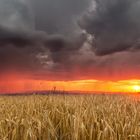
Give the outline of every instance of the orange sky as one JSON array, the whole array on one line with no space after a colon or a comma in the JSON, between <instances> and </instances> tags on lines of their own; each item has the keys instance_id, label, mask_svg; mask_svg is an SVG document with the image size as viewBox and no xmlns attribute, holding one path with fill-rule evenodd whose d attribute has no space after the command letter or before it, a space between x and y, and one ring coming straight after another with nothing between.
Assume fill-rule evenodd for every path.
<instances>
[{"instance_id":1,"label":"orange sky","mask_svg":"<svg viewBox=\"0 0 140 140\"><path fill-rule=\"evenodd\" d=\"M12 75L0 81L0 91L1 93L18 92L32 91L39 90L52 90L55 86L57 90L72 91L84 91L93 92L91 91L100 92L140 92L140 80L129 80L115 81L111 81L89 80L84 80L66 81L54 81L36 80L32 80L24 79L14 75L13 77Z\"/></svg>"}]
</instances>

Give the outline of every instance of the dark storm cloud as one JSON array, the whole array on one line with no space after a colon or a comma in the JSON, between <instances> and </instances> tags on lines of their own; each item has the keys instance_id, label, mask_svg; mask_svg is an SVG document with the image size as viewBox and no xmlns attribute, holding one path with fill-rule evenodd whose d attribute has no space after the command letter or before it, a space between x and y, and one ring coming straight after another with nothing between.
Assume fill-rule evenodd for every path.
<instances>
[{"instance_id":1,"label":"dark storm cloud","mask_svg":"<svg viewBox=\"0 0 140 140\"><path fill-rule=\"evenodd\" d=\"M30 2L25 0L1 0L0 3L0 62L1 72L10 69L14 69L17 71L19 70L36 71L39 69L44 70L44 71L50 68L57 66L65 67L64 65L68 63L71 56L76 53L80 49L86 38L85 34L79 32L78 26L76 24L76 20L82 13L86 9L90 3L84 0L80 1L79 0L75 1L74 0L70 1L58 0L60 1L54 1L46 0L48 1L40 0L41 1L34 0L30 0ZM73 34L76 30L77 34ZM70 35L67 38L68 33Z\"/></svg>"},{"instance_id":2,"label":"dark storm cloud","mask_svg":"<svg viewBox=\"0 0 140 140\"><path fill-rule=\"evenodd\" d=\"M96 0L96 9L94 9L95 5L92 5L93 0L29 0L31 1L23 0L1 0L0 3L0 73L7 71L18 71L30 73L31 77L39 79L44 78L57 79L58 76L60 80L81 78L81 74L83 78L89 78L108 77L111 73L111 79L117 72L115 71L125 71L119 66L124 65L129 69L133 68L132 72L136 68L138 71L139 54L135 50L139 50L140 40L139 36L140 34L140 21L139 16L140 2L137 0ZM131 53L122 51L131 50ZM78 26L78 20L81 19ZM120 53L112 54L112 53L118 52ZM107 56L104 54L111 54ZM130 64L127 64L129 60Z\"/></svg>"},{"instance_id":3,"label":"dark storm cloud","mask_svg":"<svg viewBox=\"0 0 140 140\"><path fill-rule=\"evenodd\" d=\"M8 45L11 44L15 45L17 47L23 47L27 45L32 44L32 39L29 35L22 33L15 32L11 30L8 29L8 31L6 28L0 27L0 47L3 47Z\"/></svg>"},{"instance_id":4,"label":"dark storm cloud","mask_svg":"<svg viewBox=\"0 0 140 140\"><path fill-rule=\"evenodd\" d=\"M96 54L101 55L109 54L126 50L128 50L131 48L135 48L135 47L139 48L139 44L137 43L140 37L140 20L139 16L140 10L140 1L138 0L95 0L96 2L96 9L93 10L88 12L79 23L82 28L92 35L95 36L96 41L96 45L94 46Z\"/></svg>"},{"instance_id":5,"label":"dark storm cloud","mask_svg":"<svg viewBox=\"0 0 140 140\"><path fill-rule=\"evenodd\" d=\"M45 44L45 45L51 53L51 54L53 58L58 57L60 57L56 59L57 62L59 59L59 58L63 58L63 61L67 61L68 60L64 58L66 57L67 58L73 54L71 53L74 53L79 50L86 40L87 39L85 34L83 33L84 34L80 34L78 37L74 38L70 37L72 38L66 38L63 36L50 36L46 39Z\"/></svg>"},{"instance_id":6,"label":"dark storm cloud","mask_svg":"<svg viewBox=\"0 0 140 140\"><path fill-rule=\"evenodd\" d=\"M38 33L34 30L34 23L32 14L29 8L27 3L25 1L15 0L1 0L0 3L0 72L10 71L14 70L19 71L26 71L30 70L34 68L38 65L38 61L36 58L35 44L37 44L35 39Z\"/></svg>"},{"instance_id":7,"label":"dark storm cloud","mask_svg":"<svg viewBox=\"0 0 140 140\"><path fill-rule=\"evenodd\" d=\"M0 26L6 28L10 30L22 32L28 32L34 29L34 25L33 16L29 7L28 6L27 2L20 0L1 0L0 3Z\"/></svg>"},{"instance_id":8,"label":"dark storm cloud","mask_svg":"<svg viewBox=\"0 0 140 140\"><path fill-rule=\"evenodd\" d=\"M37 29L40 30L46 31L49 34L53 34L57 33L64 34L71 34L71 32L77 28L77 20L82 13L89 7L91 0L30 0L31 2L31 6L35 15L35 24Z\"/></svg>"}]
</instances>

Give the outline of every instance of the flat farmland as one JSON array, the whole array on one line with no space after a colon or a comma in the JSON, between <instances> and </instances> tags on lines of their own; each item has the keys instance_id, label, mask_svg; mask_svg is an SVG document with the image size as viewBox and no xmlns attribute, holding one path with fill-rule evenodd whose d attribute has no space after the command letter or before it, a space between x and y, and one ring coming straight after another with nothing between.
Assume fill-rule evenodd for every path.
<instances>
[{"instance_id":1,"label":"flat farmland","mask_svg":"<svg viewBox=\"0 0 140 140\"><path fill-rule=\"evenodd\" d=\"M140 140L140 103L139 96L127 95L32 95L30 96L0 96L0 140Z\"/></svg>"}]
</instances>

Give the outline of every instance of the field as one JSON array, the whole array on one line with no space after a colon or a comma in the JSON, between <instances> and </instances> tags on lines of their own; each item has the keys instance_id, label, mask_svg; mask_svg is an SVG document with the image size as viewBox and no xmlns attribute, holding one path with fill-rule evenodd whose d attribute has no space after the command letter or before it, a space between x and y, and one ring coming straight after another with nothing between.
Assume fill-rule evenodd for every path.
<instances>
[{"instance_id":1,"label":"field","mask_svg":"<svg viewBox=\"0 0 140 140\"><path fill-rule=\"evenodd\" d=\"M34 95L30 96L0 96L0 140L140 140L140 102L137 97L133 96L121 95L78 95L47 95L49 96L41 95Z\"/></svg>"}]
</instances>

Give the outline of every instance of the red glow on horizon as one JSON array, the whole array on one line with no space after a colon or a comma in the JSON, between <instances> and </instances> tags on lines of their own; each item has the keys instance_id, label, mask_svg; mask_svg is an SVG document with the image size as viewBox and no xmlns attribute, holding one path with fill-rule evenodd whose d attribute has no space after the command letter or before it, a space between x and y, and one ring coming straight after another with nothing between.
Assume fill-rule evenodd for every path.
<instances>
[{"instance_id":1,"label":"red glow on horizon","mask_svg":"<svg viewBox=\"0 0 140 140\"><path fill-rule=\"evenodd\" d=\"M66 91L82 91L93 92L91 91L98 92L119 92L140 92L140 80L134 80L118 81L114 82L110 81L89 80L85 80L69 81L53 81L35 80L29 80L25 79L19 80L15 79L17 80L1 81L0 84L0 93L9 93L22 92L37 91L48 90L52 90L55 86L57 90Z\"/></svg>"},{"instance_id":2,"label":"red glow on horizon","mask_svg":"<svg viewBox=\"0 0 140 140\"><path fill-rule=\"evenodd\" d=\"M75 80L65 81L59 80L55 81L49 80L32 80L26 75L12 74L11 74L4 76L4 75L0 77L0 93L13 93L18 92L18 93L22 92L39 91L48 90L52 90L55 86L56 88L56 90L67 91L78 91L97 92L109 92L113 93L118 92L124 93L122 92L140 92L140 81L139 79L133 80L134 79L126 80L115 81L105 80Z\"/></svg>"}]
</instances>

